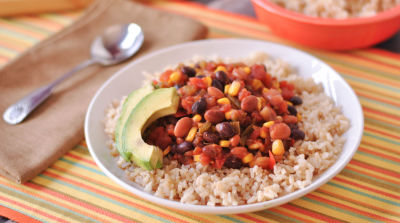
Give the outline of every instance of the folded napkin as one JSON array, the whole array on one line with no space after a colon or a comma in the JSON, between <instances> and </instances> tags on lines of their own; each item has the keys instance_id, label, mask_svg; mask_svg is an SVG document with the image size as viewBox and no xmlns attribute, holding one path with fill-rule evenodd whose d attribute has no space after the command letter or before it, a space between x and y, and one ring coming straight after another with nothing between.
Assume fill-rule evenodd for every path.
<instances>
[{"instance_id":1,"label":"folded napkin","mask_svg":"<svg viewBox=\"0 0 400 223\"><path fill-rule=\"evenodd\" d=\"M144 31L145 41L139 53L134 58L156 49L186 41L204 38L207 32L206 28L197 22L187 18L148 8L140 4L124 0L102 0L96 2L72 25L35 46L7 65L0 70L0 114L4 112L7 107L37 88L55 79L89 57L90 42L107 27L114 24L134 22L140 25ZM54 94L26 119L23 123L13 126L7 124L1 119L0 124L0 174L17 182L24 182L34 177L54 162L68 150L72 148L83 139L83 130L84 116L91 98L103 82L119 69L127 63L109 67L92 66L73 76L56 88Z\"/></svg>"}]
</instances>

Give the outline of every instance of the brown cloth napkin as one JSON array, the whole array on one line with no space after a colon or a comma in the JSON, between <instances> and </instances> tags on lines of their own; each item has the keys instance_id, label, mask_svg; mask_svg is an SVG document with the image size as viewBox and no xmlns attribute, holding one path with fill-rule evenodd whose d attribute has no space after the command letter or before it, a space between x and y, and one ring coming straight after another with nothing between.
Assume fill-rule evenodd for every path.
<instances>
[{"instance_id":1,"label":"brown cloth napkin","mask_svg":"<svg viewBox=\"0 0 400 223\"><path fill-rule=\"evenodd\" d=\"M186 41L204 38L207 32L204 26L188 18L152 9L137 3L124 0L102 0L96 2L72 25L32 48L0 70L0 114L4 112L7 107L35 89L55 79L89 57L90 42L107 27L114 24L134 22L140 25L144 31L145 41L138 56L142 55L156 49ZM34 177L54 162L68 150L72 148L83 139L83 130L84 116L89 103L95 92L106 79L127 63L109 67L93 66L82 71L58 86L54 94L22 123L14 126L9 125L0 119L0 174L17 182L24 182Z\"/></svg>"}]
</instances>

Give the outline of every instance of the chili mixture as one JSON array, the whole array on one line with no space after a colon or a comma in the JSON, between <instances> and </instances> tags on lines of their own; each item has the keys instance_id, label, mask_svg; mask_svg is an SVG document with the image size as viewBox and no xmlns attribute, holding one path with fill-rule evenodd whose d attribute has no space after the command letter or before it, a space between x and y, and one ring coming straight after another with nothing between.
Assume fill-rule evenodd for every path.
<instances>
[{"instance_id":1,"label":"chili mixture","mask_svg":"<svg viewBox=\"0 0 400 223\"><path fill-rule=\"evenodd\" d=\"M243 63L219 63L212 61L203 61L190 66L180 64L174 69L170 69L163 72L158 80L153 81L153 85L157 88L175 87L180 97L180 103L178 111L175 115L164 117L156 121L149 126L143 135L145 141L162 149L165 156L182 164L188 164L199 161L202 165L211 165L218 169L223 167L239 169L244 166L252 167L257 165L263 168L272 170L276 162L281 160L285 152L298 140L303 140L305 136L304 132L297 126L302 116L296 111L296 106L302 104L302 99L295 95L295 86L285 81L280 81L270 75L263 64L256 64L249 66Z\"/></svg>"}]
</instances>

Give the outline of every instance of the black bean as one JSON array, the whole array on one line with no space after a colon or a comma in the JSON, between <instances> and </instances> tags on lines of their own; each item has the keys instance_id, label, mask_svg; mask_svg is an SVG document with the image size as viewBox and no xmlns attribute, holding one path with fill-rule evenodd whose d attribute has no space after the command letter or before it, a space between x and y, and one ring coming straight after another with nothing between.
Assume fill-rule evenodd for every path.
<instances>
[{"instance_id":1,"label":"black bean","mask_svg":"<svg viewBox=\"0 0 400 223\"><path fill-rule=\"evenodd\" d=\"M215 144L211 144L211 145L204 146L202 149L202 152L209 157L213 159L214 158L218 155L218 150L219 146Z\"/></svg>"},{"instance_id":2,"label":"black bean","mask_svg":"<svg viewBox=\"0 0 400 223\"><path fill-rule=\"evenodd\" d=\"M298 129L298 127L297 123L288 123L287 125L289 126L291 130L296 129Z\"/></svg>"},{"instance_id":3,"label":"black bean","mask_svg":"<svg viewBox=\"0 0 400 223\"><path fill-rule=\"evenodd\" d=\"M203 134L203 138L206 142L210 143L213 143L218 144L219 140L219 134L214 132L211 132L207 131L209 132L204 132Z\"/></svg>"},{"instance_id":4,"label":"black bean","mask_svg":"<svg viewBox=\"0 0 400 223\"><path fill-rule=\"evenodd\" d=\"M228 122L223 122L216 125L216 129L219 134L222 137L220 138L228 139L232 137L236 134L236 131L234 127Z\"/></svg>"},{"instance_id":5,"label":"black bean","mask_svg":"<svg viewBox=\"0 0 400 223\"><path fill-rule=\"evenodd\" d=\"M305 138L305 134L302 130L298 129L293 129L291 132L291 137L296 140L303 140Z\"/></svg>"},{"instance_id":6,"label":"black bean","mask_svg":"<svg viewBox=\"0 0 400 223\"><path fill-rule=\"evenodd\" d=\"M294 106L290 106L290 104L287 108L290 114L294 116L297 116L297 111L295 107Z\"/></svg>"},{"instance_id":7,"label":"black bean","mask_svg":"<svg viewBox=\"0 0 400 223\"><path fill-rule=\"evenodd\" d=\"M183 142L177 146L175 150L177 152L175 153L183 154L188 151L191 150L193 150L194 147L192 143L187 141L186 141L184 142Z\"/></svg>"},{"instance_id":8,"label":"black bean","mask_svg":"<svg viewBox=\"0 0 400 223\"><path fill-rule=\"evenodd\" d=\"M301 98L297 96L293 96L290 100L290 102L294 105L299 105L303 103L302 99Z\"/></svg>"},{"instance_id":9,"label":"black bean","mask_svg":"<svg viewBox=\"0 0 400 223\"><path fill-rule=\"evenodd\" d=\"M202 75L197 75L196 78L200 78L207 77L205 75L201 74Z\"/></svg>"},{"instance_id":10,"label":"black bean","mask_svg":"<svg viewBox=\"0 0 400 223\"><path fill-rule=\"evenodd\" d=\"M228 168L238 169L242 167L242 163L241 159L240 159L237 157L233 155L231 155L227 157L225 161L224 166Z\"/></svg>"},{"instance_id":11,"label":"black bean","mask_svg":"<svg viewBox=\"0 0 400 223\"><path fill-rule=\"evenodd\" d=\"M206 111L207 105L206 99L203 97L201 98L199 99L201 100L196 101L192 106L192 112L195 114L202 114Z\"/></svg>"},{"instance_id":12,"label":"black bean","mask_svg":"<svg viewBox=\"0 0 400 223\"><path fill-rule=\"evenodd\" d=\"M181 68L181 72L189 77L194 77L196 74L196 70L190 67L186 66L185 66Z\"/></svg>"},{"instance_id":13,"label":"black bean","mask_svg":"<svg viewBox=\"0 0 400 223\"><path fill-rule=\"evenodd\" d=\"M283 140L284 149L287 151L290 149L291 141L289 140Z\"/></svg>"},{"instance_id":14,"label":"black bean","mask_svg":"<svg viewBox=\"0 0 400 223\"><path fill-rule=\"evenodd\" d=\"M223 92L224 92L224 85L221 81L214 79L212 81L212 86L218 89Z\"/></svg>"},{"instance_id":15,"label":"black bean","mask_svg":"<svg viewBox=\"0 0 400 223\"><path fill-rule=\"evenodd\" d=\"M216 79L220 81L224 84L228 84L229 83L229 79L227 75L224 71L217 71L216 74Z\"/></svg>"}]
</instances>

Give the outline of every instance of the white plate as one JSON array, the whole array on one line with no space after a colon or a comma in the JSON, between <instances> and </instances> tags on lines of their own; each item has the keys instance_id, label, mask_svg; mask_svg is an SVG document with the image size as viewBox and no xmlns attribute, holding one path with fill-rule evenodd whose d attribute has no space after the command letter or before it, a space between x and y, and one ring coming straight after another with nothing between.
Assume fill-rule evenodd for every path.
<instances>
[{"instance_id":1,"label":"white plate","mask_svg":"<svg viewBox=\"0 0 400 223\"><path fill-rule=\"evenodd\" d=\"M85 122L85 136L89 151L97 164L107 176L132 193L154 203L181 210L213 214L228 214L250 212L273 207L288 202L305 195L321 186L340 172L352 158L357 149L361 139L364 123L362 110L358 99L353 91L337 72L320 60L310 55L295 49L274 43L243 39L214 39L210 40L196 41L173 46L147 55L129 64L118 72L102 85L92 100L88 109ZM139 88L143 79L142 71L153 72L161 71L168 65L172 65L191 59L194 55L227 57L240 58L251 55L254 51L263 51L275 58L281 58L295 68L301 76L311 77L317 82L323 84L326 93L332 97L335 102L343 108L344 115L350 119L351 127L345 135L347 139L342 152L335 163L307 187L270 201L240 206L215 207L202 205L190 205L157 197L144 191L126 178L123 171L117 166L106 145L107 137L104 131L103 122L106 108L112 101L130 93L134 89Z\"/></svg>"}]
</instances>

